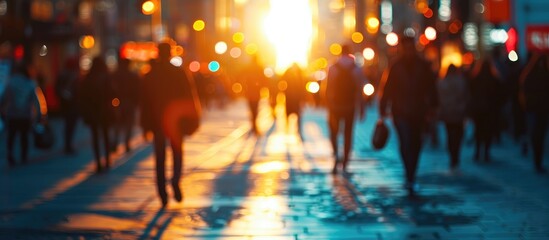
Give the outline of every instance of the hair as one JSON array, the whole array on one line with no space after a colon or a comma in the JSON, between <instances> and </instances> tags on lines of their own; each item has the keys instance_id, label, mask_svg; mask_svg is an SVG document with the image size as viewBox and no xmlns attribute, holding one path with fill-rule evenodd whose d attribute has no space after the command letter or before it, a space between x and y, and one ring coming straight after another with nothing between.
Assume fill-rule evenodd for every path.
<instances>
[{"instance_id":1,"label":"hair","mask_svg":"<svg viewBox=\"0 0 549 240\"><path fill-rule=\"evenodd\" d=\"M30 75L29 70L29 65L28 63L24 61L20 61L13 64L11 71L14 74L21 74L27 77L31 76Z\"/></svg>"},{"instance_id":2,"label":"hair","mask_svg":"<svg viewBox=\"0 0 549 240\"><path fill-rule=\"evenodd\" d=\"M343 45L342 46L341 51L341 55L347 55L351 53L351 47L349 45L345 44Z\"/></svg>"}]
</instances>

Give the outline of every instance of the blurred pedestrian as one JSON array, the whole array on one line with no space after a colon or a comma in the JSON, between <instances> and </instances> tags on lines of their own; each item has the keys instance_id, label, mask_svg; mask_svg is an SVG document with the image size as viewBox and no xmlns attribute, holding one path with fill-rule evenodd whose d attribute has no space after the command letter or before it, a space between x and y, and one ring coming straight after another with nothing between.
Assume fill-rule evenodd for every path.
<instances>
[{"instance_id":1,"label":"blurred pedestrian","mask_svg":"<svg viewBox=\"0 0 549 240\"><path fill-rule=\"evenodd\" d=\"M549 117L549 55L545 54L536 54L529 62L521 75L521 102L522 102L527 115L527 119L529 130L531 147L533 151L535 170L539 173L545 173L546 171L542 164L544 149L544 143L547 132Z\"/></svg>"},{"instance_id":2,"label":"blurred pedestrian","mask_svg":"<svg viewBox=\"0 0 549 240\"><path fill-rule=\"evenodd\" d=\"M171 55L171 46L167 43L160 43L158 46L158 59L152 66L151 71L145 75L141 91L142 95L141 108L141 112L143 128L147 131L152 131L154 138L154 148L156 164L156 179L157 189L163 208L167 205L168 201L166 187L165 165L166 157L166 138L169 141L173 158L171 183L175 200L181 203L183 196L180 187L180 180L183 168L183 136L195 131L198 126L200 107L200 101L198 97L196 86L192 77L183 69L175 66L170 63Z\"/></svg>"},{"instance_id":3,"label":"blurred pedestrian","mask_svg":"<svg viewBox=\"0 0 549 240\"><path fill-rule=\"evenodd\" d=\"M332 146L334 158L334 165L332 170L332 174L336 174L340 164L343 171L346 173L352 147L352 136L356 110L361 106L361 88L363 81L361 70L356 67L353 56L351 58L351 50L349 45L343 45L341 55L337 61L329 67L327 81L326 92L328 115L328 121L330 132L330 139ZM341 123L343 123L343 135L344 139L343 158L339 158L338 138L340 130Z\"/></svg>"},{"instance_id":4,"label":"blurred pedestrian","mask_svg":"<svg viewBox=\"0 0 549 240\"><path fill-rule=\"evenodd\" d=\"M382 79L382 83L379 106L380 116L385 119L388 115L387 109L390 105L393 122L399 138L400 150L400 154L404 165L406 181L405 187L412 196L417 189L416 175L422 143L422 128L426 125L425 121L432 121L435 109L438 103L436 88L436 80L435 76L431 70L431 65L424 59L418 55L415 46L414 38L410 37L403 37L401 43L399 43L399 55L385 73Z\"/></svg>"},{"instance_id":5,"label":"blurred pedestrian","mask_svg":"<svg viewBox=\"0 0 549 240\"><path fill-rule=\"evenodd\" d=\"M113 141L111 150L115 150L119 140L119 135L122 134L123 142L125 147L125 151L128 152L131 150L130 142L135 121L138 106L139 86L141 82L139 76L130 70L130 60L122 57L119 61L117 69L112 75L112 83L114 92L114 96L118 105L115 109L116 119L113 129Z\"/></svg>"},{"instance_id":6,"label":"blurred pedestrian","mask_svg":"<svg viewBox=\"0 0 549 240\"><path fill-rule=\"evenodd\" d=\"M73 142L74 132L78 122L79 114L77 96L78 85L80 81L80 70L78 60L77 58L70 58L65 62L65 66L62 70L55 84L56 93L59 98L61 112L64 119L64 150L66 154L71 154L75 153Z\"/></svg>"},{"instance_id":7,"label":"blurred pedestrian","mask_svg":"<svg viewBox=\"0 0 549 240\"><path fill-rule=\"evenodd\" d=\"M459 166L460 158L461 145L463 137L464 127L464 123L466 115L468 98L468 86L467 81L460 68L459 68L452 64L450 64L447 70L446 76L438 82L439 111L438 113L439 118L444 124L447 135L447 144L450 155L450 168L455 169Z\"/></svg>"},{"instance_id":8,"label":"blurred pedestrian","mask_svg":"<svg viewBox=\"0 0 549 240\"><path fill-rule=\"evenodd\" d=\"M109 130L112 125L114 120L113 97L114 96L110 78L110 74L104 59L99 55L92 60L92 65L89 71L82 81L79 92L80 104L80 110L83 120L90 128L92 136L92 143L94 156L96 163L96 170L99 174L104 168L110 169L110 147ZM103 156L105 160L104 166L101 163ZM101 142L104 148L101 152Z\"/></svg>"},{"instance_id":9,"label":"blurred pedestrian","mask_svg":"<svg viewBox=\"0 0 549 240\"><path fill-rule=\"evenodd\" d=\"M257 122L257 118L259 107L259 102L261 99L261 89L268 86L268 81L265 76L263 71L263 67L259 63L257 55L252 55L252 62L248 65L244 71L243 78L245 94L247 99L250 110L251 116L252 133L257 135L259 132Z\"/></svg>"},{"instance_id":10,"label":"blurred pedestrian","mask_svg":"<svg viewBox=\"0 0 549 240\"><path fill-rule=\"evenodd\" d=\"M471 103L469 108L475 127L475 142L474 160L479 162L482 155L484 161L487 162L491 161L490 149L498 128L497 120L500 113L501 100L501 91L500 76L489 58L479 61L473 70L470 82Z\"/></svg>"},{"instance_id":11,"label":"blurred pedestrian","mask_svg":"<svg viewBox=\"0 0 549 240\"><path fill-rule=\"evenodd\" d=\"M295 114L297 118L298 133L301 138L303 138L302 130L301 117L301 109L304 104L306 95L305 82L301 69L297 63L294 63L287 69L283 75L281 80L287 82L287 87L285 92L286 122L286 126L289 127L289 117L291 114Z\"/></svg>"},{"instance_id":12,"label":"blurred pedestrian","mask_svg":"<svg viewBox=\"0 0 549 240\"><path fill-rule=\"evenodd\" d=\"M21 162L26 165L28 159L29 131L34 122L41 119L40 105L36 93L38 87L35 81L30 78L29 73L29 66L24 62L14 64L11 74L4 93L0 102L0 112L6 121L8 137L7 146L7 159L10 167L15 165L14 149L15 139L18 133L20 138Z\"/></svg>"}]
</instances>

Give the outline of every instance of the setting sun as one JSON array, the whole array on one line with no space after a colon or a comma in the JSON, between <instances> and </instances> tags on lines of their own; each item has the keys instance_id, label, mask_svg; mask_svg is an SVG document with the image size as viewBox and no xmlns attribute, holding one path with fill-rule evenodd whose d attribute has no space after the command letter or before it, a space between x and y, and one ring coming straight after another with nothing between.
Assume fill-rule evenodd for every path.
<instances>
[{"instance_id":1,"label":"setting sun","mask_svg":"<svg viewBox=\"0 0 549 240\"><path fill-rule=\"evenodd\" d=\"M312 29L312 14L310 5L308 0L270 0L270 11L265 20L265 33L276 49L276 72L281 73L289 66L295 62L302 66L307 66L308 56L311 44Z\"/></svg>"}]
</instances>

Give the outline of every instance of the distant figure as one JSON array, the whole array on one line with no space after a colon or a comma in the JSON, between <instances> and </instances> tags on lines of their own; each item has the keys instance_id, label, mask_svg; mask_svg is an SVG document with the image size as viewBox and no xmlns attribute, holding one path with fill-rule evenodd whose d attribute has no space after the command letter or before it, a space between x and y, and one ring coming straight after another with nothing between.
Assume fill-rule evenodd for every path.
<instances>
[{"instance_id":1,"label":"distant figure","mask_svg":"<svg viewBox=\"0 0 549 240\"><path fill-rule=\"evenodd\" d=\"M183 157L183 145L184 129L198 122L184 122L176 129L170 124L171 116L177 111L187 112L192 115L191 111L199 111L200 107L200 102L195 84L193 78L181 68L175 66L170 63L171 53L170 55L171 46L167 43L160 43L158 46L158 59L152 66L151 71L145 75L141 91L142 95L141 108L142 124L145 131L152 131L154 138L154 148L156 164L156 181L158 193L163 207L167 205L168 201L166 187L165 165L166 157L166 138L170 142L173 160L173 175L171 179L171 183L175 200L181 203L183 196L179 185L182 171ZM189 105L185 106L173 105L181 100L185 101Z\"/></svg>"},{"instance_id":2,"label":"distant figure","mask_svg":"<svg viewBox=\"0 0 549 240\"><path fill-rule=\"evenodd\" d=\"M501 99L501 86L499 78L499 75L489 59L485 59L477 64L473 70L470 82L471 102L470 112L475 126L475 138L476 142L474 154L474 161L480 161L481 153L485 162L491 161L490 150L492 142L498 129L498 125L497 120L500 113Z\"/></svg>"},{"instance_id":3,"label":"distant figure","mask_svg":"<svg viewBox=\"0 0 549 240\"><path fill-rule=\"evenodd\" d=\"M113 91L107 66L103 58L99 56L93 59L91 68L82 81L79 92L79 96L81 105L80 110L83 120L89 127L91 131L94 157L96 161L96 170L98 173L102 171L104 166L108 170L110 167L110 158L109 151L110 147L109 130L114 120L113 99ZM105 165L100 164L103 157L105 158ZM103 151L101 151L101 138L103 145Z\"/></svg>"},{"instance_id":4,"label":"distant figure","mask_svg":"<svg viewBox=\"0 0 549 240\"><path fill-rule=\"evenodd\" d=\"M79 114L77 92L80 81L80 70L77 57L66 60L65 67L61 72L55 84L56 93L60 100L60 106L64 121L64 150L66 154L71 154L75 153L73 142L74 132L78 122Z\"/></svg>"},{"instance_id":5,"label":"distant figure","mask_svg":"<svg viewBox=\"0 0 549 240\"><path fill-rule=\"evenodd\" d=\"M351 51L349 45L344 45L339 59L329 68L326 89L326 96L328 112L328 121L330 132L330 138L333 150L334 158L334 165L331 173L335 175L338 171L338 167L341 163L342 170L346 173L352 147L352 136L356 110L360 105L361 87L362 85L361 70L356 67L354 60L350 55ZM344 149L342 162L340 161L338 147L338 139L340 128L342 121L344 125Z\"/></svg>"},{"instance_id":6,"label":"distant figure","mask_svg":"<svg viewBox=\"0 0 549 240\"><path fill-rule=\"evenodd\" d=\"M439 108L439 119L443 122L446 129L447 137L447 144L450 155L450 169L455 169L459 166L460 158L461 145L463 137L464 127L464 123L466 115L469 91L468 90L468 83L460 68L456 67L455 65L451 64L448 69L445 77L438 82L438 95L440 103Z\"/></svg>"},{"instance_id":7,"label":"distant figure","mask_svg":"<svg viewBox=\"0 0 549 240\"><path fill-rule=\"evenodd\" d=\"M28 140L29 131L33 123L41 116L40 111L40 105L36 94L37 84L29 77L28 66L24 63L16 63L13 67L12 72L4 93L0 102L0 112L6 121L8 137L7 145L7 158L9 166L12 167L16 164L13 151L16 135L20 134L21 159L22 163L26 165L28 158Z\"/></svg>"},{"instance_id":8,"label":"distant figure","mask_svg":"<svg viewBox=\"0 0 549 240\"><path fill-rule=\"evenodd\" d=\"M297 116L298 128L298 132L301 138L303 137L302 131L301 110L305 100L306 92L305 85L305 81L303 77L301 68L295 63L288 68L282 76L282 81L287 81L287 88L285 92L286 101L285 103L286 107L286 111L287 127L289 123L288 121L291 114L295 114Z\"/></svg>"},{"instance_id":9,"label":"distant figure","mask_svg":"<svg viewBox=\"0 0 549 240\"><path fill-rule=\"evenodd\" d=\"M522 74L520 79L521 87L520 97L527 115L527 119L531 141L530 142L533 152L535 170L539 173L545 173L546 171L542 163L545 143L544 142L547 132L549 117L549 56L546 54L536 54L529 62Z\"/></svg>"},{"instance_id":10,"label":"distant figure","mask_svg":"<svg viewBox=\"0 0 549 240\"><path fill-rule=\"evenodd\" d=\"M382 91L379 106L380 116L384 118L388 116L387 108L390 106L394 124L399 138L400 152L405 171L406 181L405 187L411 196L417 191L416 179L416 175L422 143L422 128L427 125L425 121L430 121L434 114L435 109L438 103L436 88L436 78L431 69L431 65L424 59L418 55L415 46L414 39L409 37L403 37L399 49L399 55L390 67L384 74L381 84Z\"/></svg>"},{"instance_id":11,"label":"distant figure","mask_svg":"<svg viewBox=\"0 0 549 240\"><path fill-rule=\"evenodd\" d=\"M126 153L131 150L130 142L133 128L135 121L138 105L139 87L141 80L138 75L130 70L130 60L123 58L119 61L117 70L112 75L112 83L114 91L114 96L118 101L118 105L116 108L116 121L114 127L113 138L113 142L112 146L115 148L118 144L119 134L122 134Z\"/></svg>"},{"instance_id":12,"label":"distant figure","mask_svg":"<svg viewBox=\"0 0 549 240\"><path fill-rule=\"evenodd\" d=\"M252 133L258 135L258 128L256 120L257 119L259 102L261 97L260 91L264 87L268 87L268 82L265 76L263 71L263 67L260 65L256 55L252 55L252 61L248 67L244 71L243 76L244 84L244 88L245 94L247 98L250 110L251 116Z\"/></svg>"}]
</instances>

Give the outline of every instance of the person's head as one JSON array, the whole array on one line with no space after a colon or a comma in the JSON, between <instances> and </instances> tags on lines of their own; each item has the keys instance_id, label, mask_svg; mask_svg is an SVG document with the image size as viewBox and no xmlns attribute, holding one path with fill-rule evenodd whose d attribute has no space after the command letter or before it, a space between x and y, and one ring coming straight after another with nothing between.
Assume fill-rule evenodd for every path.
<instances>
[{"instance_id":1,"label":"person's head","mask_svg":"<svg viewBox=\"0 0 549 240\"><path fill-rule=\"evenodd\" d=\"M118 69L128 69L130 64L130 60L126 58L120 58L118 64Z\"/></svg>"},{"instance_id":2,"label":"person's head","mask_svg":"<svg viewBox=\"0 0 549 240\"><path fill-rule=\"evenodd\" d=\"M104 59L102 56L95 56L92 61L92 65L89 71L93 74L96 73L100 73L107 72L108 70L108 68Z\"/></svg>"},{"instance_id":3,"label":"person's head","mask_svg":"<svg viewBox=\"0 0 549 240\"><path fill-rule=\"evenodd\" d=\"M448 67L446 75L448 76L451 75L457 74L458 70L458 67L453 64L450 64Z\"/></svg>"},{"instance_id":4,"label":"person's head","mask_svg":"<svg viewBox=\"0 0 549 240\"><path fill-rule=\"evenodd\" d=\"M400 37L400 46L401 54L405 57L411 57L415 55L416 54L415 39L414 37L406 36L405 35Z\"/></svg>"},{"instance_id":5,"label":"person's head","mask_svg":"<svg viewBox=\"0 0 549 240\"><path fill-rule=\"evenodd\" d=\"M164 43L164 42L158 44L158 59L163 60L169 60L171 57L171 45L168 43Z\"/></svg>"},{"instance_id":6,"label":"person's head","mask_svg":"<svg viewBox=\"0 0 549 240\"><path fill-rule=\"evenodd\" d=\"M21 61L13 64L12 69L12 74L19 74L29 77L30 75L29 67L30 67L26 61Z\"/></svg>"}]
</instances>

